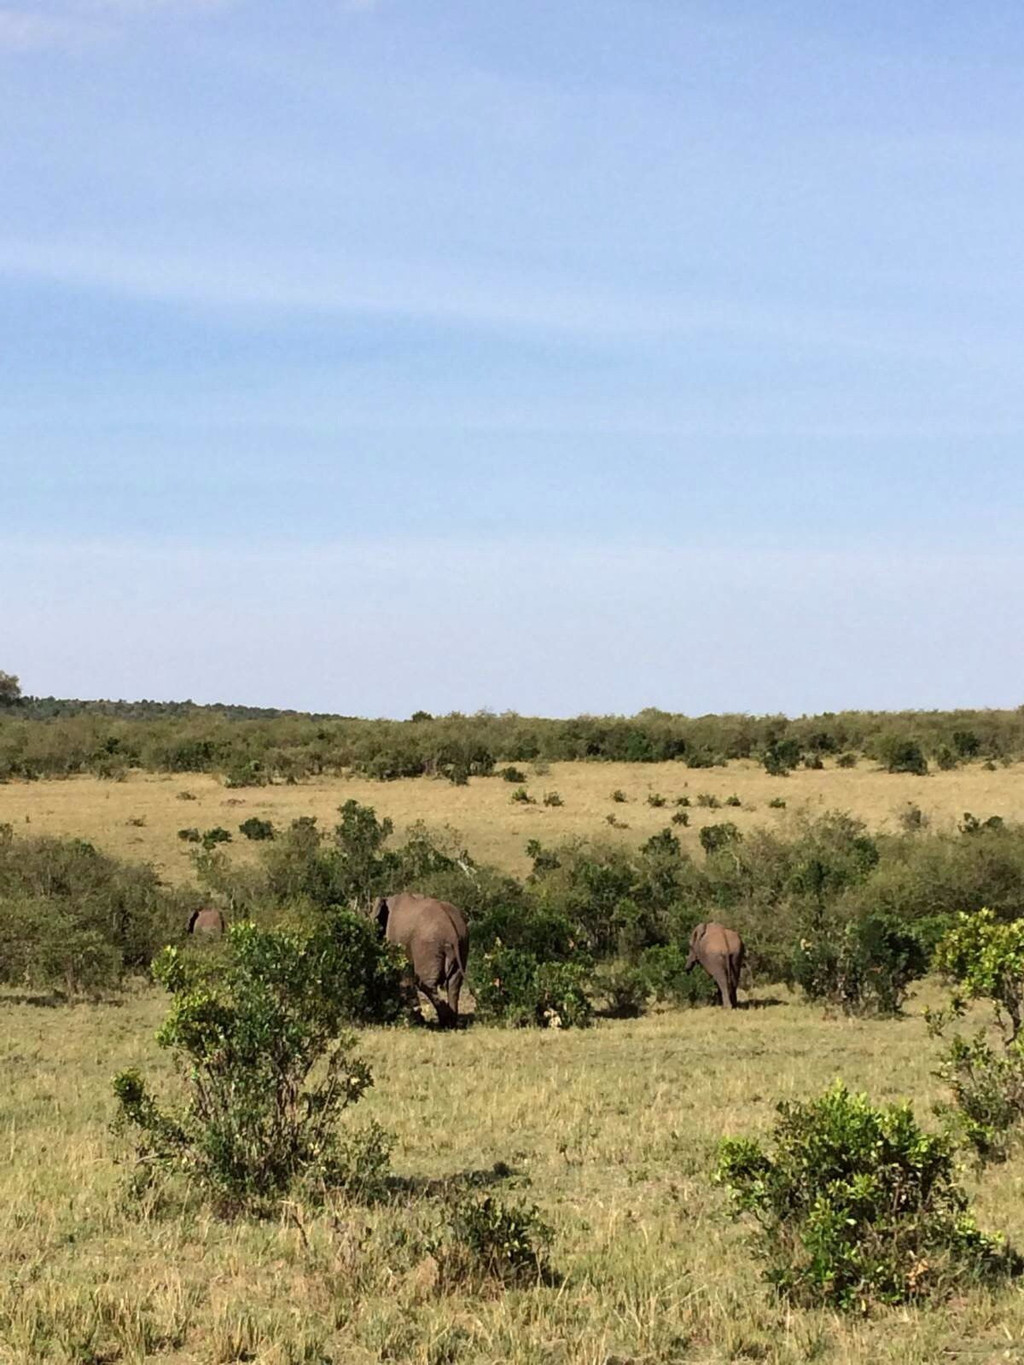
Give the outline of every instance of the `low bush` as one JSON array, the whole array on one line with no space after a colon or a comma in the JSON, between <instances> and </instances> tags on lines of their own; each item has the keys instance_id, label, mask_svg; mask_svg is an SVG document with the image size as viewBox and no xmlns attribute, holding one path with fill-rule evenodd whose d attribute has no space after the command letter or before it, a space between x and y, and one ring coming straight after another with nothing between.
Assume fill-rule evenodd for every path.
<instances>
[{"instance_id":1,"label":"low bush","mask_svg":"<svg viewBox=\"0 0 1024 1365\"><path fill-rule=\"evenodd\" d=\"M666 804L666 798L659 793L650 793L646 799L649 806L656 808L664 807Z\"/></svg>"},{"instance_id":2,"label":"low bush","mask_svg":"<svg viewBox=\"0 0 1024 1365\"><path fill-rule=\"evenodd\" d=\"M1019 1260L999 1240L980 1232L969 1209L967 1197L957 1183L952 1138L921 1131L908 1103L880 1108L838 1083L817 1100L779 1104L770 1153L752 1138L729 1138L720 1145L716 1179L728 1187L736 1213L753 1215L760 1227L755 1246L768 1263L767 1279L795 1304L865 1310L873 1302L889 1304L941 1298L976 1282L991 1282L1020 1272Z\"/></svg>"},{"instance_id":3,"label":"low bush","mask_svg":"<svg viewBox=\"0 0 1024 1365\"><path fill-rule=\"evenodd\" d=\"M472 984L479 1017L514 1027L532 1026L563 1028L588 1026L592 1021L593 1008L587 992L590 974L586 964L569 961L541 961L531 952L498 944L491 951L476 957Z\"/></svg>"},{"instance_id":4,"label":"low bush","mask_svg":"<svg viewBox=\"0 0 1024 1365\"><path fill-rule=\"evenodd\" d=\"M536 1206L506 1204L492 1194L461 1200L449 1216L448 1238L433 1247L442 1285L449 1289L484 1279L495 1281L505 1287L523 1287L548 1281L553 1277L546 1255L554 1233L543 1221Z\"/></svg>"},{"instance_id":5,"label":"low bush","mask_svg":"<svg viewBox=\"0 0 1024 1365\"><path fill-rule=\"evenodd\" d=\"M767 804L770 809L786 809L787 805L786 799L776 796L769 800Z\"/></svg>"},{"instance_id":6,"label":"low bush","mask_svg":"<svg viewBox=\"0 0 1024 1365\"><path fill-rule=\"evenodd\" d=\"M678 1007L715 1006L719 999L717 987L709 975L702 969L696 968L689 972L685 969L689 951L679 943L650 947L641 954L639 969L648 985L650 994L658 1001Z\"/></svg>"},{"instance_id":7,"label":"low bush","mask_svg":"<svg viewBox=\"0 0 1024 1365\"><path fill-rule=\"evenodd\" d=\"M264 841L274 839L276 831L272 822L255 817L250 817L239 825L239 831L248 839L254 841Z\"/></svg>"},{"instance_id":8,"label":"low bush","mask_svg":"<svg viewBox=\"0 0 1024 1365\"><path fill-rule=\"evenodd\" d=\"M1005 1161L1024 1130L1024 1054L1019 1040L1002 1049L993 1048L982 1032L970 1040L955 1036L941 1059L938 1074L949 1084L953 1098L952 1104L936 1106L940 1113L950 1121L952 1128L968 1142L982 1163Z\"/></svg>"},{"instance_id":9,"label":"low bush","mask_svg":"<svg viewBox=\"0 0 1024 1365\"><path fill-rule=\"evenodd\" d=\"M985 908L973 914L960 914L955 925L937 945L933 960L934 967L959 987L966 999L986 999L992 1002L1006 1030L1008 1041L1013 1041L1019 1034L1024 1013L1024 919L1003 922L997 921L991 910Z\"/></svg>"},{"instance_id":10,"label":"low bush","mask_svg":"<svg viewBox=\"0 0 1024 1365\"><path fill-rule=\"evenodd\" d=\"M738 795L733 794L726 798L724 805L727 807L738 808L742 808L742 802Z\"/></svg>"},{"instance_id":11,"label":"low bush","mask_svg":"<svg viewBox=\"0 0 1024 1365\"><path fill-rule=\"evenodd\" d=\"M511 798L512 803L525 804L536 804L535 798L531 796L525 787L521 787L512 793Z\"/></svg>"},{"instance_id":12,"label":"low bush","mask_svg":"<svg viewBox=\"0 0 1024 1365\"><path fill-rule=\"evenodd\" d=\"M836 760L836 766L841 769L851 769L857 766L857 755L853 753L848 752L839 755Z\"/></svg>"},{"instance_id":13,"label":"low bush","mask_svg":"<svg viewBox=\"0 0 1024 1365\"><path fill-rule=\"evenodd\" d=\"M513 766L507 766L499 770L499 774L504 781L516 784L524 784L527 780L526 774L521 770Z\"/></svg>"},{"instance_id":14,"label":"low bush","mask_svg":"<svg viewBox=\"0 0 1024 1365\"><path fill-rule=\"evenodd\" d=\"M651 982L642 967L620 962L611 965L599 978L598 987L605 997L607 1016L614 1018L637 1018L643 1014L648 1000L653 993Z\"/></svg>"},{"instance_id":15,"label":"low bush","mask_svg":"<svg viewBox=\"0 0 1024 1365\"><path fill-rule=\"evenodd\" d=\"M927 761L920 745L917 741L903 736L893 735L883 735L876 744L875 751L880 761L889 773L906 773L925 776L928 771Z\"/></svg>"},{"instance_id":16,"label":"low bush","mask_svg":"<svg viewBox=\"0 0 1024 1365\"><path fill-rule=\"evenodd\" d=\"M201 835L199 829L195 827L181 828L177 832L177 837L184 842L197 843L201 842Z\"/></svg>"},{"instance_id":17,"label":"low bush","mask_svg":"<svg viewBox=\"0 0 1024 1365\"><path fill-rule=\"evenodd\" d=\"M706 854L710 855L724 848L742 841L742 835L737 826L731 822L723 822L702 827L699 834L700 843Z\"/></svg>"},{"instance_id":18,"label":"low bush","mask_svg":"<svg viewBox=\"0 0 1024 1365\"><path fill-rule=\"evenodd\" d=\"M678 807L683 808L687 808L691 806L691 802L689 796L683 795L676 799L675 804Z\"/></svg>"},{"instance_id":19,"label":"low bush","mask_svg":"<svg viewBox=\"0 0 1024 1365\"><path fill-rule=\"evenodd\" d=\"M560 807L564 805L563 799L557 791L551 791L544 794L543 799L543 805L546 807Z\"/></svg>"},{"instance_id":20,"label":"low bush","mask_svg":"<svg viewBox=\"0 0 1024 1365\"><path fill-rule=\"evenodd\" d=\"M306 1193L343 1184L354 1163L352 1149L339 1144L338 1125L342 1112L359 1100L372 1083L368 1067L352 1053L353 1039L341 1032L346 1012L333 989L331 938L264 931L245 923L232 926L217 971L168 948L154 966L154 976L172 996L170 1012L158 1035L159 1046L172 1050L185 1094L185 1105L169 1112L161 1108L137 1071L122 1072L113 1083L122 1130L136 1133L140 1160L179 1172L227 1209L280 1198L301 1183ZM380 1164L381 1140L376 1132L369 1138L373 1167Z\"/></svg>"},{"instance_id":21,"label":"low bush","mask_svg":"<svg viewBox=\"0 0 1024 1365\"><path fill-rule=\"evenodd\" d=\"M615 789L611 794L611 800L616 803L625 803L627 800L626 794L620 789Z\"/></svg>"},{"instance_id":22,"label":"low bush","mask_svg":"<svg viewBox=\"0 0 1024 1365\"><path fill-rule=\"evenodd\" d=\"M720 809L721 803L718 797L711 793L698 793L696 799L697 807L709 809Z\"/></svg>"},{"instance_id":23,"label":"low bush","mask_svg":"<svg viewBox=\"0 0 1024 1365\"><path fill-rule=\"evenodd\" d=\"M862 919L820 927L812 937L801 940L794 955L793 978L809 999L823 1001L849 1014L868 1014L893 1015L899 1013L911 983L925 975L929 964L928 951L912 927L880 915L869 915Z\"/></svg>"},{"instance_id":24,"label":"low bush","mask_svg":"<svg viewBox=\"0 0 1024 1365\"><path fill-rule=\"evenodd\" d=\"M689 815L687 811L683 810L676 810L671 817L671 823L681 827L687 827L689 824Z\"/></svg>"},{"instance_id":25,"label":"low bush","mask_svg":"<svg viewBox=\"0 0 1024 1365\"><path fill-rule=\"evenodd\" d=\"M232 841L232 835L227 829L218 826L209 829L203 832L201 836L202 847L208 851L218 844L224 843Z\"/></svg>"}]
</instances>

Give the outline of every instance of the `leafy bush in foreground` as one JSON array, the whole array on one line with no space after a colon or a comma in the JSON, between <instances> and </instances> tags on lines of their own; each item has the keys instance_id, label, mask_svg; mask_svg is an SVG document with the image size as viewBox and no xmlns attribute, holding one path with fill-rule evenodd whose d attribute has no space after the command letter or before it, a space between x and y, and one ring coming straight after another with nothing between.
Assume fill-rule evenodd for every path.
<instances>
[{"instance_id":1,"label":"leafy bush in foreground","mask_svg":"<svg viewBox=\"0 0 1024 1365\"><path fill-rule=\"evenodd\" d=\"M966 1196L956 1182L952 1138L922 1132L908 1103L879 1109L838 1083L815 1101L779 1104L771 1155L755 1139L729 1138L720 1145L716 1179L729 1187L736 1212L752 1214L759 1224L758 1250L768 1263L767 1277L781 1293L798 1304L864 1309L872 1302L893 1303L942 1297L974 1281L990 1281L1020 1271L1018 1258L976 1226Z\"/></svg>"},{"instance_id":2,"label":"leafy bush in foreground","mask_svg":"<svg viewBox=\"0 0 1024 1365\"><path fill-rule=\"evenodd\" d=\"M228 1206L284 1196L299 1180L312 1187L344 1184L351 1155L340 1144L337 1127L342 1112L358 1101L372 1082L368 1067L351 1053L353 1038L340 1034L344 1015L331 988L331 948L323 937L303 938L239 923L229 930L227 953L216 975L171 948L154 965L154 976L172 994L171 1012L157 1035L160 1046L172 1049L187 1096L185 1108L173 1114L162 1110L137 1071L122 1072L113 1083L122 1125L140 1132L139 1155L160 1166L175 1168Z\"/></svg>"},{"instance_id":3,"label":"leafy bush in foreground","mask_svg":"<svg viewBox=\"0 0 1024 1365\"><path fill-rule=\"evenodd\" d=\"M677 1007L711 1005L718 1004L718 990L712 978L702 969L695 969L688 973L685 969L689 950L678 943L647 948L640 958L640 970L654 998Z\"/></svg>"}]
</instances>

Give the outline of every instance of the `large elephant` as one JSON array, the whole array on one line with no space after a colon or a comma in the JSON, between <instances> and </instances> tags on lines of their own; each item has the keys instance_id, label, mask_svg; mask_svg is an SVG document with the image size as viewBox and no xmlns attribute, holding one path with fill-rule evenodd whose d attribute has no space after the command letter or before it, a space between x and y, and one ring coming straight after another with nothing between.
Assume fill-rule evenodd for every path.
<instances>
[{"instance_id":1,"label":"large elephant","mask_svg":"<svg viewBox=\"0 0 1024 1365\"><path fill-rule=\"evenodd\" d=\"M468 928L462 912L449 903L413 893L401 893L378 899L373 910L373 917L387 941L400 945L408 956L417 985L433 1006L442 1027L453 1027L457 1024L459 999L468 957ZM443 989L447 1000L440 997Z\"/></svg>"},{"instance_id":2,"label":"large elephant","mask_svg":"<svg viewBox=\"0 0 1024 1365\"><path fill-rule=\"evenodd\" d=\"M220 936L225 932L226 924L222 911L214 907L204 907L194 911L188 921L187 932L191 935Z\"/></svg>"},{"instance_id":3,"label":"large elephant","mask_svg":"<svg viewBox=\"0 0 1024 1365\"><path fill-rule=\"evenodd\" d=\"M701 965L711 977L718 988L721 1004L728 1009L737 1008L737 987L745 953L745 947L739 933L714 922L701 922L693 929L690 940L690 949L685 969L688 973L697 964Z\"/></svg>"}]
</instances>

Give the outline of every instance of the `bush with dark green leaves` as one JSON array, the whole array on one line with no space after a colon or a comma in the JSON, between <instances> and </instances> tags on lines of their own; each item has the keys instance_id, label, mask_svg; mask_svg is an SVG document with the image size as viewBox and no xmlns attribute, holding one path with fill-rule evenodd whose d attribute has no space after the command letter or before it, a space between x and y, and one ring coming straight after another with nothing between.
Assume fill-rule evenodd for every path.
<instances>
[{"instance_id":1,"label":"bush with dark green leaves","mask_svg":"<svg viewBox=\"0 0 1024 1365\"><path fill-rule=\"evenodd\" d=\"M742 841L742 834L736 825L732 822L722 822L722 823L707 825L701 828L699 835L700 843L706 854L710 854Z\"/></svg>"},{"instance_id":2,"label":"bush with dark green leaves","mask_svg":"<svg viewBox=\"0 0 1024 1365\"><path fill-rule=\"evenodd\" d=\"M952 1129L969 1143L981 1163L1004 1162L1020 1141L1024 1126L1024 1051L1019 1040L1000 1048L993 1047L983 1032L969 1039L955 1035L941 1059L938 1072L952 1091L952 1103L937 1106L940 1113L950 1121Z\"/></svg>"},{"instance_id":3,"label":"bush with dark green leaves","mask_svg":"<svg viewBox=\"0 0 1024 1365\"><path fill-rule=\"evenodd\" d=\"M474 960L472 983L478 1017L513 1027L529 1026L562 1028L587 1027L592 1022L593 1008L589 995L590 973L587 965L580 961L542 961L528 951L499 944Z\"/></svg>"},{"instance_id":4,"label":"bush with dark green leaves","mask_svg":"<svg viewBox=\"0 0 1024 1365\"><path fill-rule=\"evenodd\" d=\"M980 1232L957 1180L952 1138L921 1131L908 1103L878 1108L838 1083L816 1100L780 1104L769 1151L753 1138L731 1138L720 1145L716 1179L729 1189L736 1214L752 1215L758 1226L755 1248L767 1262L767 1277L780 1293L798 1305L866 1310L873 1303L891 1304L944 1298L973 1284L996 1282L1020 1271L1020 1261L999 1239Z\"/></svg>"},{"instance_id":5,"label":"bush with dark green leaves","mask_svg":"<svg viewBox=\"0 0 1024 1365\"><path fill-rule=\"evenodd\" d=\"M489 1194L460 1200L448 1217L448 1237L433 1248L439 1267L442 1284L448 1289L483 1279L495 1281L504 1287L524 1287L549 1281L552 1273L546 1256L553 1236L552 1230L542 1219L536 1206L506 1203Z\"/></svg>"},{"instance_id":6,"label":"bush with dark green leaves","mask_svg":"<svg viewBox=\"0 0 1024 1365\"><path fill-rule=\"evenodd\" d=\"M218 844L232 842L232 834L226 829L217 825L203 832L200 840L204 849L208 851Z\"/></svg>"},{"instance_id":7,"label":"bush with dark green leaves","mask_svg":"<svg viewBox=\"0 0 1024 1365\"><path fill-rule=\"evenodd\" d=\"M248 839L252 841L264 841L274 839L276 831L272 822L252 816L239 825L239 831Z\"/></svg>"},{"instance_id":8,"label":"bush with dark green leaves","mask_svg":"<svg viewBox=\"0 0 1024 1365\"><path fill-rule=\"evenodd\" d=\"M822 924L811 937L801 940L794 953L793 978L809 999L824 1002L849 1014L895 1015L900 1012L911 983L925 975L929 965L928 951L913 927L880 915L869 916L844 923Z\"/></svg>"},{"instance_id":9,"label":"bush with dark green leaves","mask_svg":"<svg viewBox=\"0 0 1024 1365\"><path fill-rule=\"evenodd\" d=\"M917 740L897 735L884 735L878 741L875 747L878 758L889 773L906 773L924 776L928 771L928 764L920 744Z\"/></svg>"},{"instance_id":10,"label":"bush with dark green leaves","mask_svg":"<svg viewBox=\"0 0 1024 1365\"><path fill-rule=\"evenodd\" d=\"M525 773L521 770L513 766L506 766L500 770L499 774L504 781L520 785L526 782L527 778Z\"/></svg>"},{"instance_id":11,"label":"bush with dark green leaves","mask_svg":"<svg viewBox=\"0 0 1024 1365\"><path fill-rule=\"evenodd\" d=\"M354 1039L341 1031L348 1011L337 991L339 945L329 933L306 936L261 930L246 922L232 926L215 970L171 947L154 963L154 975L171 995L171 1010L158 1034L158 1043L174 1054L185 1103L165 1110L137 1071L122 1072L113 1083L122 1129L135 1134L141 1162L179 1172L227 1209L280 1198L301 1184L306 1193L345 1185L353 1164L365 1176L366 1162L339 1136L339 1120L372 1083L369 1068L352 1051ZM380 1135L374 1132L367 1137L379 1166Z\"/></svg>"},{"instance_id":12,"label":"bush with dark green leaves","mask_svg":"<svg viewBox=\"0 0 1024 1365\"><path fill-rule=\"evenodd\" d=\"M688 949L679 944L649 946L640 957L639 969L649 988L650 993L657 1001L677 1007L709 1006L718 1004L719 999L718 990L712 979L701 967L686 971Z\"/></svg>"},{"instance_id":13,"label":"bush with dark green leaves","mask_svg":"<svg viewBox=\"0 0 1024 1365\"><path fill-rule=\"evenodd\" d=\"M934 951L933 966L958 987L955 1007L965 998L971 1000L985 999L993 1004L1011 1042L1018 1037L1024 1017L1024 919L1001 921L986 907L973 914L961 914Z\"/></svg>"},{"instance_id":14,"label":"bush with dark green leaves","mask_svg":"<svg viewBox=\"0 0 1024 1365\"><path fill-rule=\"evenodd\" d=\"M195 895L166 889L151 866L123 863L104 855L84 840L43 837L0 836L0 914L4 927L3 951L0 955L0 982L40 990L56 990L70 997L83 992L95 994L118 989L130 974L144 972L163 944L182 938Z\"/></svg>"},{"instance_id":15,"label":"bush with dark green leaves","mask_svg":"<svg viewBox=\"0 0 1024 1365\"><path fill-rule=\"evenodd\" d=\"M605 1013L612 1018L636 1018L641 1016L653 991L651 983L642 966L621 962L611 964L601 973L597 985L605 1000Z\"/></svg>"}]
</instances>

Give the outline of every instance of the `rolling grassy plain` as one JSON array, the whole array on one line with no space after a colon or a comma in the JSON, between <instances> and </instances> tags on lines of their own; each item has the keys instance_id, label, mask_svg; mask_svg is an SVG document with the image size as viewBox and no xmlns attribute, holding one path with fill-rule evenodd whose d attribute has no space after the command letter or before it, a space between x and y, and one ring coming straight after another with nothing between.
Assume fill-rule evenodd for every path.
<instances>
[{"instance_id":1,"label":"rolling grassy plain","mask_svg":"<svg viewBox=\"0 0 1024 1365\"><path fill-rule=\"evenodd\" d=\"M49 1007L8 994L0 999L0 1361L199 1364L250 1360L275 1365L407 1361L430 1365L647 1365L679 1361L1024 1362L1024 1289L970 1293L940 1308L881 1310L866 1318L791 1309L773 1297L709 1174L718 1137L766 1130L778 1099L815 1095L838 1076L882 1102L909 1097L924 1122L944 1089L933 1075L939 1046L928 1038L920 1008L941 993L929 983L896 1021L830 1019L780 988L754 991L753 1006L731 1015L712 1010L658 1011L636 1021L601 1021L589 1032L513 1032L477 1026L451 1036L423 1029L364 1030L359 1046L374 1070L375 1086L350 1117L356 1127L374 1117L395 1133L393 1200L372 1209L341 1201L325 1208L288 1204L274 1220L223 1221L175 1187L132 1198L122 1144L109 1133L112 1074L133 1065L170 1090L175 1082L170 1060L153 1041L166 998L144 988L117 1003ZM316 814L328 826L339 803L352 796L393 817L400 832L416 819L458 827L475 857L523 872L525 839L596 835L638 842L666 825L676 796L691 796L689 841L703 823L731 819L741 826L789 821L801 810L847 809L877 827L894 823L911 802L944 829L967 811L1024 820L1022 770L973 767L920 779L857 769L796 772L782 780L744 763L713 770L605 764L556 764L526 783L535 796L557 789L564 807L515 806L510 785L492 777L461 788L422 779L383 784L355 780L229 791L208 777L133 777L121 784L85 779L0 785L0 819L33 831L81 835L114 854L151 859L173 880L187 880L192 868L176 829ZM428 1250L454 1193L475 1187L535 1203L555 1233L550 1259L562 1282L505 1292L479 1287L442 1291ZM982 1224L1024 1249L1024 1158L967 1179ZM740 796L743 808L698 809L699 792ZM237 834L230 856L248 858L253 850ZM652 790L669 799L664 809L645 804ZM608 812L630 827L613 831Z\"/></svg>"},{"instance_id":2,"label":"rolling grassy plain","mask_svg":"<svg viewBox=\"0 0 1024 1365\"><path fill-rule=\"evenodd\" d=\"M783 826L802 811L816 814L838 808L864 819L872 829L893 828L910 805L918 805L936 830L952 830L965 811L1024 821L1024 763L989 771L979 764L923 777L884 773L866 759L855 769L795 770L785 778L771 777L758 765L743 760L719 768L692 770L681 764L555 763L539 774L522 764L535 806L512 803L514 786L497 777L471 779L466 787L424 777L382 782L346 776L259 788L226 789L217 778L200 773L169 777L138 773L119 783L86 776L0 784L0 819L25 832L83 837L115 856L150 861L172 882L188 881L192 871L188 845L176 838L179 828L223 826L234 835L229 857L253 857L254 847L238 833L238 824L254 815L284 827L297 816L313 815L329 830L340 804L351 797L394 819L399 836L418 819L437 829L447 824L459 831L473 857L522 876L530 867L524 844L533 837L549 845L571 837L597 837L637 844L668 825L677 797L690 797L690 826L676 829L685 849L700 857L699 830L705 824L731 820L744 830L760 824ZM735 794L742 807L699 808L696 797L704 792L722 801ZM563 798L563 806L544 807L542 797L553 790ZM646 798L656 792L667 798L665 807L650 807ZM612 802L611 793L618 788L628 797L625 803ZM772 798L785 800L785 810L768 807ZM610 827L608 814L629 829Z\"/></svg>"}]
</instances>

